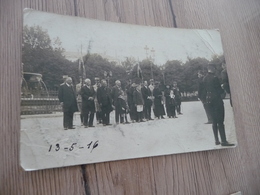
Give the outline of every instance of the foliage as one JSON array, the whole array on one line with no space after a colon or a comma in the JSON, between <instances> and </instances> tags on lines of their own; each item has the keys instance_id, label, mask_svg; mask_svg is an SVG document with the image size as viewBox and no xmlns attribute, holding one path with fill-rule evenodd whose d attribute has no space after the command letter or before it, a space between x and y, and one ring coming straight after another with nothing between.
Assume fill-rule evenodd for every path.
<instances>
[{"instance_id":1,"label":"foliage","mask_svg":"<svg viewBox=\"0 0 260 195\"><path fill-rule=\"evenodd\" d=\"M164 65L159 66L149 59L144 59L139 62L134 57L126 57L125 61L118 64L105 58L98 54L91 54L91 47L89 47L88 53L84 56L82 58L85 68L86 77L91 79L92 83L96 77L109 80L110 87L113 86L116 80L120 80L124 89L128 80L130 79L134 82L139 83L143 81L148 81L152 78L156 81L160 81L161 84L172 85L174 80L177 82L181 92L185 95L192 94L198 90L198 78L197 74L199 70L206 72L208 63L213 63L217 70L215 75L220 76L222 69L221 64L224 60L224 56L212 56L211 61L204 58L188 59L185 63L175 60L167 61ZM62 47L62 43L58 37L53 40L50 39L47 31L38 26L29 27L24 26L22 59L24 66L24 72L33 72L43 74L43 79L49 89L58 88L62 82L62 75L68 75L73 78L74 84L78 83L80 78L82 69L79 69L79 65L80 59L74 62L67 60L63 54L65 51ZM138 71L138 63L141 70L142 78L138 78L137 69ZM113 73L109 77L104 75L104 71Z\"/></svg>"}]
</instances>

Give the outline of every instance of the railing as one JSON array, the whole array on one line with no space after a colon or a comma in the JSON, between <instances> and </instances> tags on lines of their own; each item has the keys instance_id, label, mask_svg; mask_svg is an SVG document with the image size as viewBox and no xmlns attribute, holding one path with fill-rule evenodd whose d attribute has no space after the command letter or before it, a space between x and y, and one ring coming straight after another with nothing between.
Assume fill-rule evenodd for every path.
<instances>
[{"instance_id":1,"label":"railing","mask_svg":"<svg viewBox=\"0 0 260 195\"><path fill-rule=\"evenodd\" d=\"M58 99L57 96L55 97L49 97L25 98L21 98L21 115L36 114L48 114L57 112L61 112L62 110Z\"/></svg>"}]
</instances>

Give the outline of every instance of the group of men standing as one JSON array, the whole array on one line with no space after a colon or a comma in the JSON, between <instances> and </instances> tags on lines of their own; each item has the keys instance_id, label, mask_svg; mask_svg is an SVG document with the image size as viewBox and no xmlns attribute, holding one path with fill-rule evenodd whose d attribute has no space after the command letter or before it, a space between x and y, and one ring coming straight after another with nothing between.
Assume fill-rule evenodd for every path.
<instances>
[{"instance_id":1,"label":"group of men standing","mask_svg":"<svg viewBox=\"0 0 260 195\"><path fill-rule=\"evenodd\" d=\"M228 81L228 77L225 66L225 60L222 65L223 69L221 76L221 83L219 79L215 74L216 69L213 64L208 64L208 71L206 75L201 71L198 72L199 82L198 96L203 104L208 120L207 124L212 124L212 127L216 145L229 146L234 146L234 144L229 143L226 138L224 122L225 111L224 106L223 97L223 93L225 96L225 92L230 94L230 90ZM218 134L220 134L221 141L220 143Z\"/></svg>"},{"instance_id":2,"label":"group of men standing","mask_svg":"<svg viewBox=\"0 0 260 195\"><path fill-rule=\"evenodd\" d=\"M155 118L164 119L164 115L166 115L170 118L177 118L176 113L181 114L181 94L177 85L177 82L173 82L173 86L167 85L165 89L162 89L159 82L155 82L151 78L149 85L147 81L140 83L132 83L130 79L125 90L122 89L120 80L115 81L115 85L112 89L108 88L106 79L100 80L99 78L95 78L95 84L91 85L91 79L80 80L80 83L76 85L76 91L74 91L71 78L67 77L64 83L60 87L58 97L63 109L64 114L63 119L63 125L65 130L70 129L74 129L73 124L73 115L75 111L80 111L81 124L86 128L90 127L94 127L93 122L95 113L98 124L101 123L105 126L110 124L110 113L115 109L115 123L117 124L121 123L128 124L128 113L132 122L142 122L152 120L152 110ZM198 72L199 81L198 96L201 101L202 101L208 120L207 124L212 124L212 127L216 145L228 146L232 146L235 144L230 144L226 138L224 122L224 104L222 95L226 92L230 94L230 91L227 74L224 61L223 66L223 70L221 74L222 78L222 85L215 73L215 69L214 65L209 65L207 74L201 71ZM220 134L221 142L219 140L218 134Z\"/></svg>"},{"instance_id":3,"label":"group of men standing","mask_svg":"<svg viewBox=\"0 0 260 195\"><path fill-rule=\"evenodd\" d=\"M112 89L108 88L106 80L100 80L99 78L95 78L95 83L92 87L90 79L81 80L76 86L76 90L74 91L71 78L67 77L64 82L60 87L58 97L63 108L64 115L63 122L64 129L74 129L73 124L73 113L80 110L80 115L81 123L85 128L90 127L94 127L93 123L95 114L98 123L101 123L105 126L110 125L110 115L111 111L115 110L115 123L117 124L121 123L128 124L128 113L132 122L142 122L150 120L153 120L152 115L152 110L155 118L162 119L167 112L169 118L177 118L176 113L176 109L178 114L182 114L180 109L181 99L181 95L176 82L173 83L173 87L168 86L164 91L160 87L159 82L155 82L151 78L149 86L147 81L140 83L132 83L130 79L125 91L121 88L121 83L118 79Z\"/></svg>"}]
</instances>

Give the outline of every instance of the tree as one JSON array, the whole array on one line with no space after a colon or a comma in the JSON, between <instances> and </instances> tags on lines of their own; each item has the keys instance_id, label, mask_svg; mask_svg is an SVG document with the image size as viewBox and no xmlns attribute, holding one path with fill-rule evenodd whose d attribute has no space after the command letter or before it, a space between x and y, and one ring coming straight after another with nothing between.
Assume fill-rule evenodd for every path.
<instances>
[{"instance_id":1,"label":"tree","mask_svg":"<svg viewBox=\"0 0 260 195\"><path fill-rule=\"evenodd\" d=\"M23 34L22 55L22 61L24 65L24 72L28 72L39 73L43 75L43 80L46 84L47 88L51 88L51 89L59 87L60 83L62 83L62 75L67 74L74 77L73 68L74 64L71 61L67 60L63 54L64 50L61 45L62 44L59 38L54 39L54 42L52 42L48 34L47 30L42 29L42 27L38 26L32 26L30 27L26 25L24 28Z\"/></svg>"}]
</instances>

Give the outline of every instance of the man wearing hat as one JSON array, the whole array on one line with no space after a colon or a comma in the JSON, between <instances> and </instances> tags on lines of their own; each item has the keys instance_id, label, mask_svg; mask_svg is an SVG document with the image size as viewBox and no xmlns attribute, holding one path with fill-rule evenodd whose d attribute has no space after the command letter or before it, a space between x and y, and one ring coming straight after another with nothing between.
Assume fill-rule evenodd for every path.
<instances>
[{"instance_id":1,"label":"man wearing hat","mask_svg":"<svg viewBox=\"0 0 260 195\"><path fill-rule=\"evenodd\" d=\"M209 64L208 67L208 73L203 80L204 84L205 84L206 94L206 103L208 104L209 108L212 118L212 126L215 140L215 144L217 145L221 144L223 146L234 146L234 144L230 144L226 139L225 129L224 124L224 103L221 96L224 92L224 91L221 87L218 77L215 76L215 69L214 64ZM218 135L218 131L219 132L221 139L221 143L220 143Z\"/></svg>"}]
</instances>

